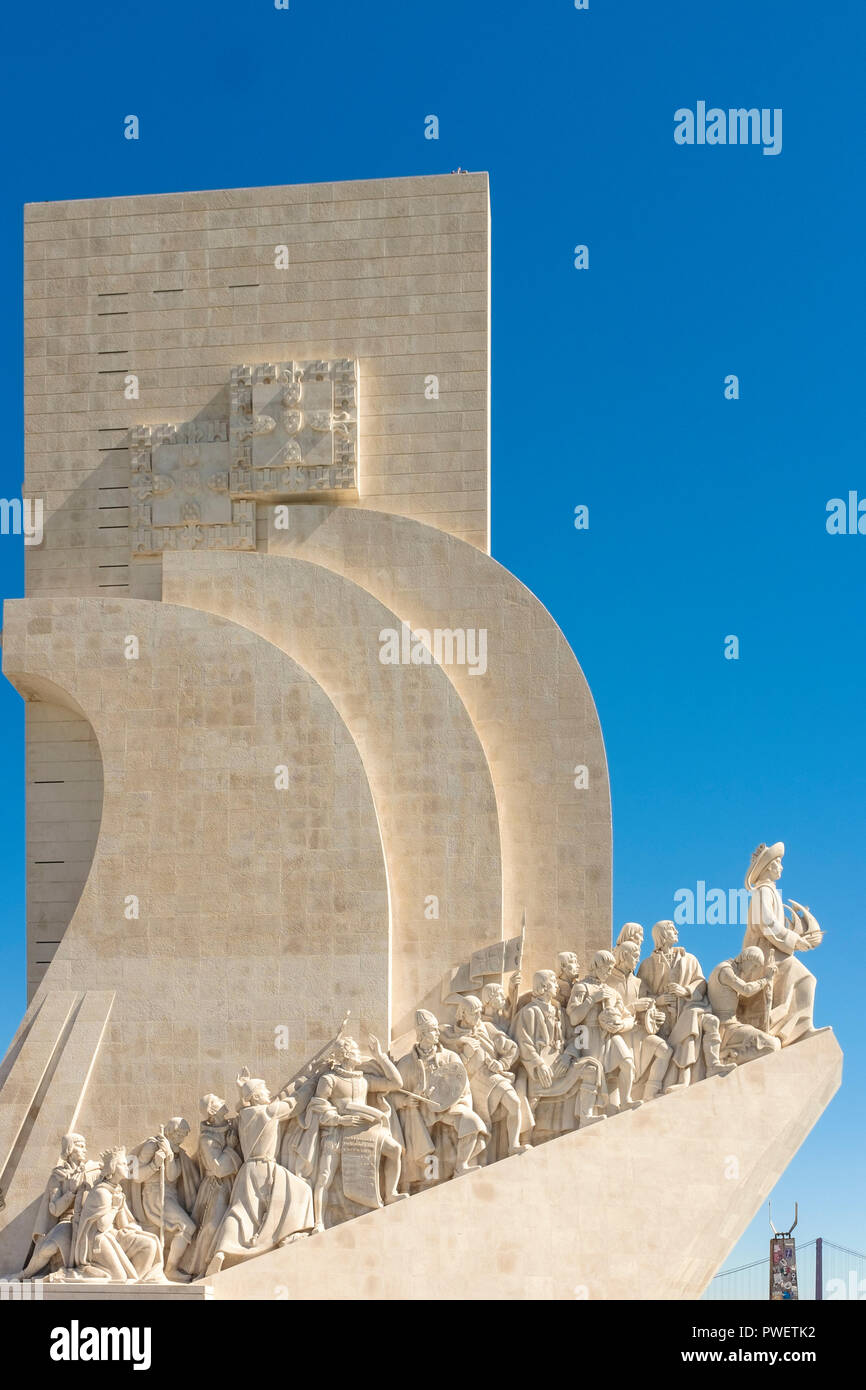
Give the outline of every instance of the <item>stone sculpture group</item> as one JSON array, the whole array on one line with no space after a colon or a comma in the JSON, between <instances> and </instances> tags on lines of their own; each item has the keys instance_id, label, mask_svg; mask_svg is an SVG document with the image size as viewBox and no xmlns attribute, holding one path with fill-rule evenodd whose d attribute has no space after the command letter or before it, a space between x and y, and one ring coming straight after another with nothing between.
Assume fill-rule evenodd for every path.
<instances>
[{"instance_id":1,"label":"stone sculpture group","mask_svg":"<svg viewBox=\"0 0 866 1390\"><path fill-rule=\"evenodd\" d=\"M678 944L675 923L663 919L652 928L653 951L638 966L644 928L626 922L612 951L598 951L584 974L573 951L560 952L555 968L536 971L530 992L522 993L520 971L473 994L452 996L453 1020L443 1025L429 1010L417 1010L414 1045L395 1060L372 1035L366 1058L344 1028L274 1098L263 1080L239 1073L237 1115L215 1094L201 1097L198 1135L178 1116L131 1151L117 1145L90 1162L82 1134L67 1134L39 1209L22 1279L186 1282L313 1234L568 1132L590 1126L811 1036L815 980L798 957L821 943L822 933L809 909L791 900L786 907L778 890L784 844L756 848L745 880L751 894L746 935L739 956L720 962L706 978L697 958Z\"/></svg>"}]
</instances>

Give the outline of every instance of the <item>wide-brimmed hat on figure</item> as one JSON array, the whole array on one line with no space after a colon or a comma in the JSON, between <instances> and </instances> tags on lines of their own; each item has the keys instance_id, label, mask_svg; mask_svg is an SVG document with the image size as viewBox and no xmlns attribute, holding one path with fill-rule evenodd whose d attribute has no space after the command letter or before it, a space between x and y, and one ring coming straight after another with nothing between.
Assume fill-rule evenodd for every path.
<instances>
[{"instance_id":1,"label":"wide-brimmed hat on figure","mask_svg":"<svg viewBox=\"0 0 866 1390\"><path fill-rule=\"evenodd\" d=\"M761 844L753 851L750 866L745 879L745 886L749 889L753 889L763 876L770 863L774 860L783 858L785 851L785 846L783 842L776 842L770 845Z\"/></svg>"}]
</instances>

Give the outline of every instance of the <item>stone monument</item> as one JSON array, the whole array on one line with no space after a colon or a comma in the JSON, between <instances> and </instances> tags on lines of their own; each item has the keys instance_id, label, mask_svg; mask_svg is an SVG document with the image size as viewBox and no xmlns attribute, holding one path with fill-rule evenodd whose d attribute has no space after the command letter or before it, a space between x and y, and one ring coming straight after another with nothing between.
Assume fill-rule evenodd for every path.
<instances>
[{"instance_id":1,"label":"stone monument","mask_svg":"<svg viewBox=\"0 0 866 1390\"><path fill-rule=\"evenodd\" d=\"M814 916L776 890L784 845L759 846L746 879L753 898L741 956L705 969L662 920L641 966L642 926L627 922L612 951L610 798L600 722L579 665L544 607L489 555L489 202L485 175L456 175L35 205L26 210L27 495L45 499L44 543L28 550L27 598L5 604L2 670L27 702L28 1009L0 1070L0 1276L41 1280L46 1298L94 1297L519 1298L698 1296L840 1083L840 1052L830 1032L813 1026L814 978L798 958L822 940ZM738 1145L739 1179L722 1177L732 1143Z\"/></svg>"}]
</instances>

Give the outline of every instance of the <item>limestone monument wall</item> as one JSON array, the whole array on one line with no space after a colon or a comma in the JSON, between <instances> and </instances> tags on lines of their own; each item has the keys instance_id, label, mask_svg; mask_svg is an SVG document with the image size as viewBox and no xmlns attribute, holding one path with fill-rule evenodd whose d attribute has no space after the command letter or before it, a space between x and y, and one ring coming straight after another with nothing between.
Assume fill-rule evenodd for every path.
<instances>
[{"instance_id":1,"label":"limestone monument wall","mask_svg":"<svg viewBox=\"0 0 866 1390\"><path fill-rule=\"evenodd\" d=\"M0 1274L45 1281L51 1298L212 1289L216 1297L528 1298L697 1297L839 1085L841 1054L828 1030L814 1027L815 977L801 959L823 940L813 913L777 891L786 845L759 844L748 867L749 927L740 955L716 965L685 952L672 921L656 922L642 962L643 926L629 922L612 943L610 793L599 716L577 659L540 601L491 557L488 506L489 214L486 176L463 175L36 205L26 213L27 494L45 499L44 543L28 550L27 595L4 606L3 671L27 703L28 1009L0 1070ZM733 1144L740 1166L733 1184L720 1171Z\"/></svg>"},{"instance_id":2,"label":"limestone monument wall","mask_svg":"<svg viewBox=\"0 0 866 1390\"><path fill-rule=\"evenodd\" d=\"M486 174L469 174L30 204L25 210L25 495L45 499L45 541L27 553L28 596L160 597L160 554L139 554L129 431L140 426L213 419L230 413L230 368L244 362L352 358L360 363L357 489L334 496L332 502L413 516L488 550L489 201ZM88 725L57 708L28 711L28 990L32 996L75 909L96 841L99 822L99 764ZM432 373L439 381L439 401L425 399L424 380Z\"/></svg>"}]
</instances>

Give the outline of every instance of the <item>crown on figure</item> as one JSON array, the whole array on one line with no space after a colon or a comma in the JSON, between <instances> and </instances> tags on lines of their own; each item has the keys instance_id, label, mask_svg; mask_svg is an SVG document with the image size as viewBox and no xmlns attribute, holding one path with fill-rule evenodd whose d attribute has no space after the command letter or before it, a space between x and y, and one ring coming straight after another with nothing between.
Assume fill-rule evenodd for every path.
<instances>
[{"instance_id":1,"label":"crown on figure","mask_svg":"<svg viewBox=\"0 0 866 1390\"><path fill-rule=\"evenodd\" d=\"M127 1156L127 1151L125 1145L116 1145L108 1148L100 1154L100 1161L103 1172L108 1173L112 1170L118 1160L125 1160Z\"/></svg>"}]
</instances>

